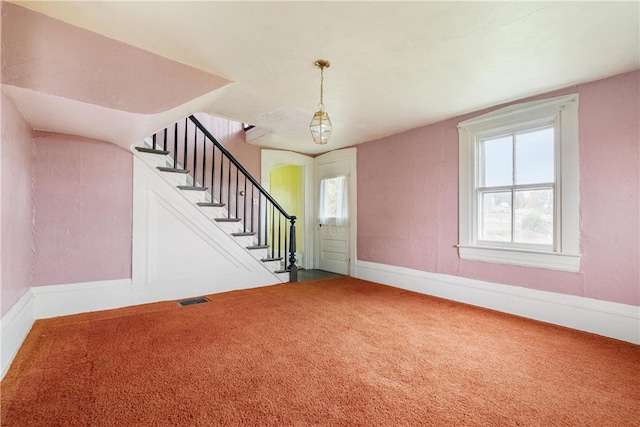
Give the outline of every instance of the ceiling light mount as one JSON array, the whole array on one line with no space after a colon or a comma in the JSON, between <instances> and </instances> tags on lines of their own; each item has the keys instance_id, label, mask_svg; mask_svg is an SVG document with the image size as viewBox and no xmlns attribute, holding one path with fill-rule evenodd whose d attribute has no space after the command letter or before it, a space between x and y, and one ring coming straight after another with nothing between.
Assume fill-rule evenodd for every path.
<instances>
[{"instance_id":1,"label":"ceiling light mount","mask_svg":"<svg viewBox=\"0 0 640 427\"><path fill-rule=\"evenodd\" d=\"M329 68L331 64L329 64L331 63L327 60L320 59L315 62L315 66L322 69L327 68Z\"/></svg>"},{"instance_id":2,"label":"ceiling light mount","mask_svg":"<svg viewBox=\"0 0 640 427\"><path fill-rule=\"evenodd\" d=\"M321 72L320 89L320 102L318 105L318 111L316 111L310 124L310 130L315 143L322 145L327 144L329 138L332 131L332 125L327 112L324 111L323 94L323 81L324 77L323 74L325 69L330 67L330 62L327 60L320 59L315 62L315 66L319 68Z\"/></svg>"}]
</instances>

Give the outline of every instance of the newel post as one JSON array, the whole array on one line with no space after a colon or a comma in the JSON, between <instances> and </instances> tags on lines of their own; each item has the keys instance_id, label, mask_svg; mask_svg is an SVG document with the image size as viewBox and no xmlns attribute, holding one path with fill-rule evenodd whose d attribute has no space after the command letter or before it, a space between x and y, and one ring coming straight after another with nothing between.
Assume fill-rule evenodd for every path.
<instances>
[{"instance_id":1,"label":"newel post","mask_svg":"<svg viewBox=\"0 0 640 427\"><path fill-rule=\"evenodd\" d=\"M290 245L289 262L289 266L290 282L297 282L297 269L295 251L296 253L296 235L295 226L296 216L292 216L290 219Z\"/></svg>"}]
</instances>

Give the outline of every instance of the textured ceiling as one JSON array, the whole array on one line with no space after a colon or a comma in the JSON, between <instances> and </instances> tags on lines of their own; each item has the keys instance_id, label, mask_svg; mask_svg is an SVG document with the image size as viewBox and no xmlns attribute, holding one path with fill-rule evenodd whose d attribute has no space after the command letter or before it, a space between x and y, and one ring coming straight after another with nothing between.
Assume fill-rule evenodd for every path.
<instances>
[{"instance_id":1,"label":"textured ceiling","mask_svg":"<svg viewBox=\"0 0 640 427\"><path fill-rule=\"evenodd\" d=\"M36 128L54 126L41 117L47 104L54 110L58 104L78 103L72 110L81 115L108 114L115 120L122 115L132 132L120 131L117 138L124 143L197 110L263 127L267 132L252 143L311 154L346 147L483 108L640 68L640 2L285 2L152 1L18 2L13 3L199 70L228 84L156 115L123 115L124 107L111 112L83 105L102 105L90 100L11 87L6 91ZM319 70L313 66L316 59L330 59L332 66L325 71L325 104L335 128L328 146L314 146L307 127L319 101ZM100 119L87 116L85 122L99 127ZM75 133L91 137L91 129L74 129ZM82 73L91 73L91 63Z\"/></svg>"}]
</instances>

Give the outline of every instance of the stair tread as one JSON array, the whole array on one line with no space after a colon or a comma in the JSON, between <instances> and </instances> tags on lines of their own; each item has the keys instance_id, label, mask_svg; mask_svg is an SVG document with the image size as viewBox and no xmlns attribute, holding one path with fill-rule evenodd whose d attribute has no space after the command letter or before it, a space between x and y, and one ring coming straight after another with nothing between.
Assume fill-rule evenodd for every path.
<instances>
[{"instance_id":1,"label":"stair tread","mask_svg":"<svg viewBox=\"0 0 640 427\"><path fill-rule=\"evenodd\" d=\"M253 236L257 233L253 232L235 232L237 233L232 233L231 235L236 237L247 236Z\"/></svg>"},{"instance_id":2,"label":"stair tread","mask_svg":"<svg viewBox=\"0 0 640 427\"><path fill-rule=\"evenodd\" d=\"M183 185L177 186L177 187L182 190L199 191L205 191L209 189L207 187L193 186Z\"/></svg>"},{"instance_id":3,"label":"stair tread","mask_svg":"<svg viewBox=\"0 0 640 427\"><path fill-rule=\"evenodd\" d=\"M140 152L152 154L167 155L171 153L169 151L156 149L144 147L135 147L136 150Z\"/></svg>"},{"instance_id":4,"label":"stair tread","mask_svg":"<svg viewBox=\"0 0 640 427\"><path fill-rule=\"evenodd\" d=\"M214 220L217 222L239 222L242 220L239 218L215 218Z\"/></svg>"},{"instance_id":5,"label":"stair tread","mask_svg":"<svg viewBox=\"0 0 640 427\"><path fill-rule=\"evenodd\" d=\"M280 261L284 258L280 257L277 257L273 258L267 258L261 259L262 262L279 261Z\"/></svg>"},{"instance_id":6,"label":"stair tread","mask_svg":"<svg viewBox=\"0 0 640 427\"><path fill-rule=\"evenodd\" d=\"M175 168L169 167L157 167L157 169L163 172L180 173L185 174L187 174L191 171L184 169Z\"/></svg>"},{"instance_id":7,"label":"stair tread","mask_svg":"<svg viewBox=\"0 0 640 427\"><path fill-rule=\"evenodd\" d=\"M223 203L211 202L198 202L197 205L201 207L222 207L227 206Z\"/></svg>"},{"instance_id":8,"label":"stair tread","mask_svg":"<svg viewBox=\"0 0 640 427\"><path fill-rule=\"evenodd\" d=\"M255 245L253 246L249 246L246 248L250 250L257 249L266 249L270 247L267 245Z\"/></svg>"}]
</instances>

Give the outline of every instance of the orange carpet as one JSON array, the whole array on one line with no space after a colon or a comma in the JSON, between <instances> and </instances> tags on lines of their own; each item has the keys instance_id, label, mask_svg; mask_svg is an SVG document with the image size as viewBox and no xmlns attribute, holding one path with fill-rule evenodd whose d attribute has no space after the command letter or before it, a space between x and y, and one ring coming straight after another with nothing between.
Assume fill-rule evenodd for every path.
<instances>
[{"instance_id":1,"label":"orange carpet","mask_svg":"<svg viewBox=\"0 0 640 427\"><path fill-rule=\"evenodd\" d=\"M169 302L37 321L1 385L1 420L3 426L503 426L640 426L640 346L351 278L338 278L211 295L208 303L185 307Z\"/></svg>"}]
</instances>

